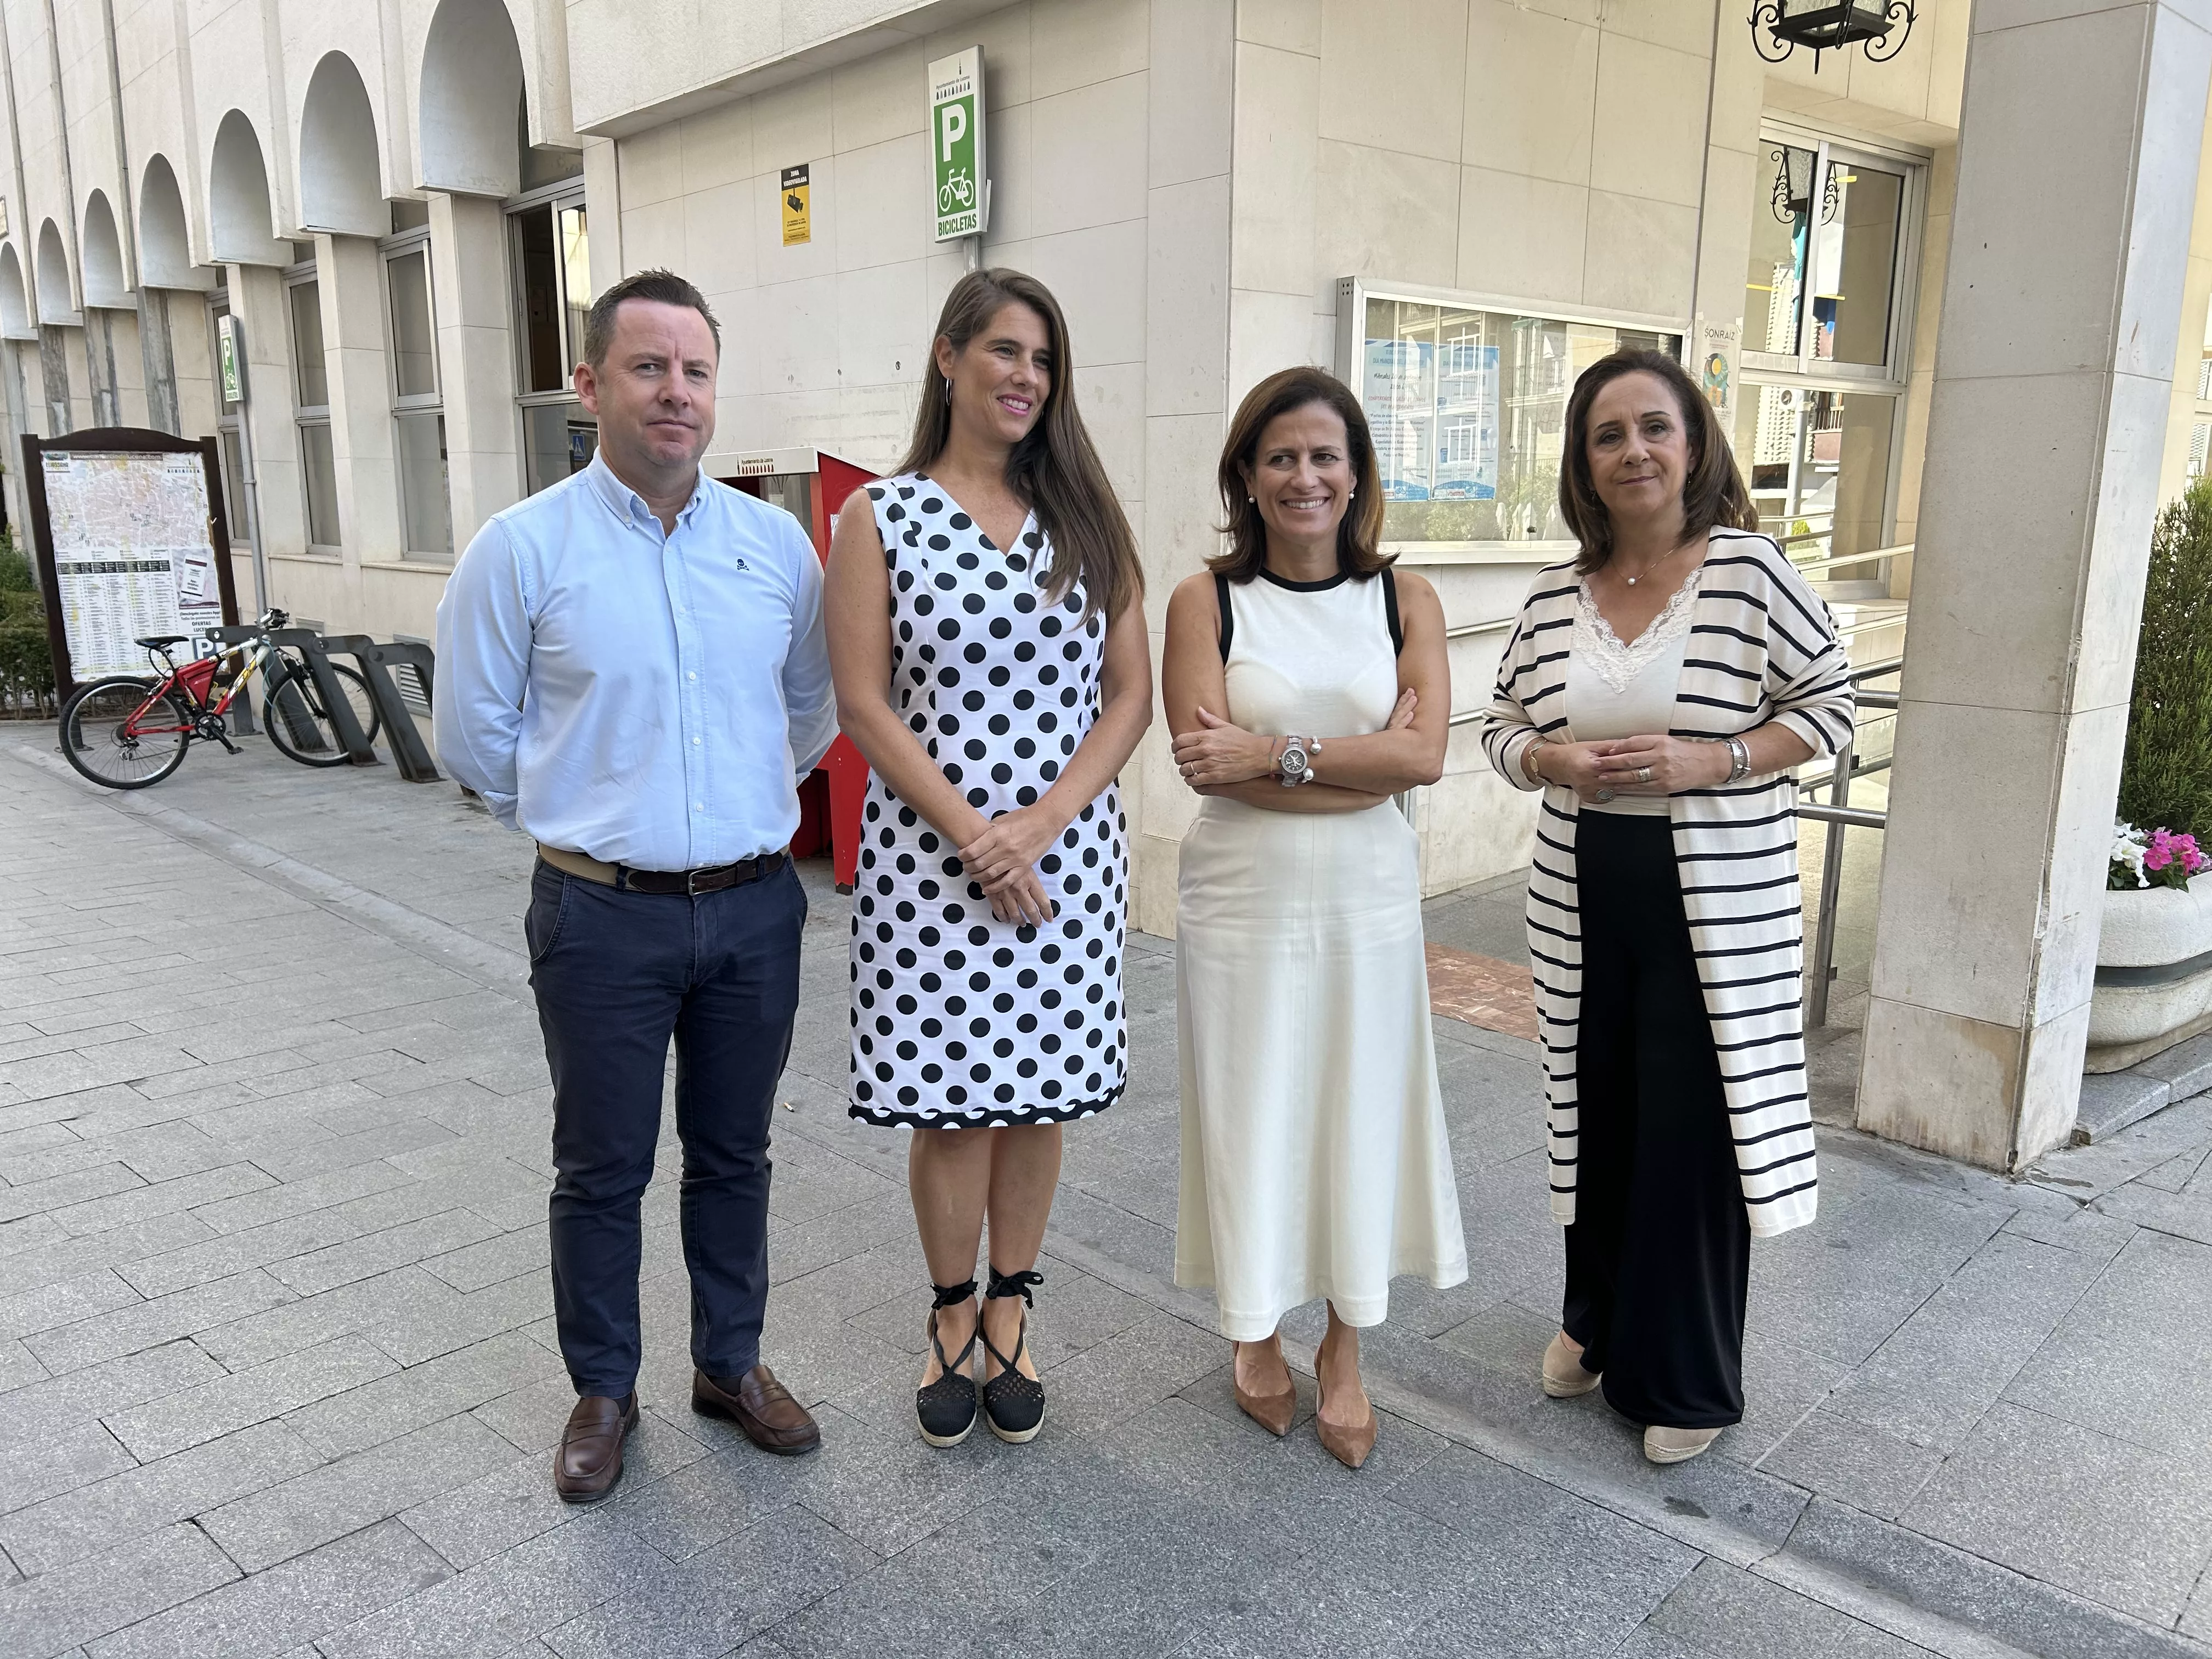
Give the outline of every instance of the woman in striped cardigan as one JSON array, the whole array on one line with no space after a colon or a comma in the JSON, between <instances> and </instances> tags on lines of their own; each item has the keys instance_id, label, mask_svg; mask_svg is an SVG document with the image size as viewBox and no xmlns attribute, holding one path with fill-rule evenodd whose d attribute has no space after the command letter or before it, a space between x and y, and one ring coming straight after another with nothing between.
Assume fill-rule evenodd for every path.
<instances>
[{"instance_id":1,"label":"woman in striped cardigan","mask_svg":"<svg viewBox=\"0 0 2212 1659\"><path fill-rule=\"evenodd\" d=\"M1848 740L1853 698L1832 617L1758 524L1740 472L1700 392L1671 357L1623 350L1584 371L1570 400L1559 499L1581 556L1540 573L1505 650L1482 740L1496 769L1521 787L1544 792L1527 910L1547 1079L1553 1214L1566 1226L1564 1327L1544 1356L1542 1388L1556 1398L1603 1388L1609 1404L1645 1428L1644 1451L1656 1463L1694 1457L1743 1414L1741 1370L1750 1241L1812 1221L1817 1189L1802 1030L1802 924L1792 769Z\"/></svg>"}]
</instances>

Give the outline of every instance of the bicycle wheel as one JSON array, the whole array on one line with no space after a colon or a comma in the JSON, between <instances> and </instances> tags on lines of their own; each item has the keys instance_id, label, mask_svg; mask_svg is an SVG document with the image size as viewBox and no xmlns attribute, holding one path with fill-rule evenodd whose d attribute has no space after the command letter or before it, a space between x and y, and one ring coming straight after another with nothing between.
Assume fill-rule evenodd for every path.
<instances>
[{"instance_id":1,"label":"bicycle wheel","mask_svg":"<svg viewBox=\"0 0 2212 1659\"><path fill-rule=\"evenodd\" d=\"M320 688L309 672L287 657L272 672L264 696L263 720L270 741L283 754L301 763L319 768L347 764L350 759L325 704ZM357 672L336 663L329 665L344 692L348 705L366 737L373 741L380 726L370 690Z\"/></svg>"},{"instance_id":2,"label":"bicycle wheel","mask_svg":"<svg viewBox=\"0 0 2212 1659\"><path fill-rule=\"evenodd\" d=\"M356 670L333 661L329 665L344 689L345 697L365 738L373 743L380 732L381 714L363 676ZM289 665L291 673L303 687L313 689L317 684L305 658L295 651L286 647L278 653L283 662Z\"/></svg>"},{"instance_id":3,"label":"bicycle wheel","mask_svg":"<svg viewBox=\"0 0 2212 1659\"><path fill-rule=\"evenodd\" d=\"M61 710L59 724L63 754L79 774L96 784L116 789L143 788L167 778L180 766L191 738L192 717L184 701L170 690L157 692L155 680L118 675L88 683L74 691Z\"/></svg>"}]
</instances>

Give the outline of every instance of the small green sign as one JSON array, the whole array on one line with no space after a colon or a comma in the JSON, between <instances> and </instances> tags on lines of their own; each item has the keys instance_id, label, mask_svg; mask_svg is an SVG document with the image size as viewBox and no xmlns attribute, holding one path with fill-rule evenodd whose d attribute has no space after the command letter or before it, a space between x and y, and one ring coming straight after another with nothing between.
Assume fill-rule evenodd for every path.
<instances>
[{"instance_id":1,"label":"small green sign","mask_svg":"<svg viewBox=\"0 0 2212 1659\"><path fill-rule=\"evenodd\" d=\"M988 193L986 163L981 48L978 46L928 64L935 234L937 242L983 234L988 228Z\"/></svg>"},{"instance_id":2,"label":"small green sign","mask_svg":"<svg viewBox=\"0 0 2212 1659\"><path fill-rule=\"evenodd\" d=\"M241 325L235 313L227 313L221 319L218 331L219 370L222 401L227 404L241 404L245 398L245 362Z\"/></svg>"}]
</instances>

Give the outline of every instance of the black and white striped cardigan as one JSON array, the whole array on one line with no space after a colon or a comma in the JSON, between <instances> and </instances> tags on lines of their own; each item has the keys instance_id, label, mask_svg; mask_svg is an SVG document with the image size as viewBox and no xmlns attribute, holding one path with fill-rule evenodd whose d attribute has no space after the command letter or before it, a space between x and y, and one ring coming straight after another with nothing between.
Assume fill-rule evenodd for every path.
<instances>
[{"instance_id":1,"label":"black and white striped cardigan","mask_svg":"<svg viewBox=\"0 0 2212 1659\"><path fill-rule=\"evenodd\" d=\"M1797 864L1795 778L1780 774L1672 795L1669 807L1683 897L1721 1070L1737 1162L1753 1235L1778 1235L1814 1220L1818 1193L1802 1034L1802 915ZM1711 535L1674 710L1673 736L1712 739L1774 721L1797 733L1820 755L1835 754L1851 733L1855 701L1833 617L1767 536L1717 528ZM1575 851L1579 801L1571 788L1545 787L1528 893L1528 926L1546 1069L1553 1215L1563 1224L1574 1220L1578 1131L1576 1071L1582 957ZM1571 563L1540 571L1505 648L1481 739L1493 766L1520 788L1535 788L1521 763L1529 744L1565 730L1565 689L1578 580Z\"/></svg>"}]
</instances>

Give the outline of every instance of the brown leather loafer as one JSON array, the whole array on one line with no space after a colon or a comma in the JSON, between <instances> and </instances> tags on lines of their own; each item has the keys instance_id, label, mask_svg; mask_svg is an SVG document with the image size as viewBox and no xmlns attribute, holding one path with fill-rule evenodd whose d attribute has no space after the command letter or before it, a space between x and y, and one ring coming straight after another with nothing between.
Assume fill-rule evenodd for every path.
<instances>
[{"instance_id":1,"label":"brown leather loafer","mask_svg":"<svg viewBox=\"0 0 2212 1659\"><path fill-rule=\"evenodd\" d=\"M717 1378L696 1370L691 1407L696 1413L728 1418L758 1448L778 1455L796 1455L814 1450L820 1443L820 1430L811 1416L776 1379L763 1363L738 1378Z\"/></svg>"},{"instance_id":2,"label":"brown leather loafer","mask_svg":"<svg viewBox=\"0 0 2212 1659\"><path fill-rule=\"evenodd\" d=\"M640 1419L635 1389L623 1400L595 1395L581 1396L571 1413L556 1455L553 1481L560 1498L573 1504L591 1504L605 1497L621 1480L623 1465L623 1443Z\"/></svg>"}]
</instances>

